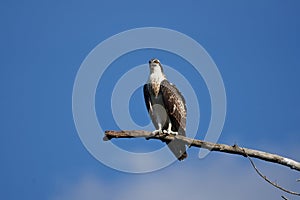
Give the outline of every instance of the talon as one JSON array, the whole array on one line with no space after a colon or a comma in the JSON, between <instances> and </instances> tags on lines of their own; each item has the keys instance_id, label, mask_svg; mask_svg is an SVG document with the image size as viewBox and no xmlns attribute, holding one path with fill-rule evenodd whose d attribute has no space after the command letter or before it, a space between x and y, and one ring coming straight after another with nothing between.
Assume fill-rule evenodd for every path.
<instances>
[{"instance_id":1,"label":"talon","mask_svg":"<svg viewBox=\"0 0 300 200\"><path fill-rule=\"evenodd\" d=\"M151 138L151 137L155 137L157 135L161 134L163 131L161 129L157 129L159 130L156 130L152 132L151 133L148 138L147 136L146 138L147 140Z\"/></svg>"},{"instance_id":2,"label":"talon","mask_svg":"<svg viewBox=\"0 0 300 200\"><path fill-rule=\"evenodd\" d=\"M173 135L178 135L178 132L175 132L171 130L168 130L168 134Z\"/></svg>"},{"instance_id":3,"label":"talon","mask_svg":"<svg viewBox=\"0 0 300 200\"><path fill-rule=\"evenodd\" d=\"M158 129L153 131L150 137L157 136L155 135L162 134L163 133L161 124L158 124Z\"/></svg>"},{"instance_id":4,"label":"talon","mask_svg":"<svg viewBox=\"0 0 300 200\"><path fill-rule=\"evenodd\" d=\"M153 131L151 135L154 136L158 135L159 134L163 133L164 132L160 129Z\"/></svg>"},{"instance_id":5,"label":"talon","mask_svg":"<svg viewBox=\"0 0 300 200\"><path fill-rule=\"evenodd\" d=\"M168 130L166 132L167 134L172 135L178 135L178 132L176 132L172 131L172 125L173 124L169 123Z\"/></svg>"}]
</instances>

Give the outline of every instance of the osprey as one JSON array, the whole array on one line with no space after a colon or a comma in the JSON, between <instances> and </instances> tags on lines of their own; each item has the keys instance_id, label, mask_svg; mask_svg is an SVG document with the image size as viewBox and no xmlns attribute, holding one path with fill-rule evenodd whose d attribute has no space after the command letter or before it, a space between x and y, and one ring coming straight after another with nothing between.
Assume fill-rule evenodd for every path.
<instances>
[{"instance_id":1,"label":"osprey","mask_svg":"<svg viewBox=\"0 0 300 200\"><path fill-rule=\"evenodd\" d=\"M160 62L158 59L151 59L149 62L150 73L148 81L143 88L145 103L153 124L154 124L156 130L152 132L154 135L162 133L177 135L177 134L185 136L186 126L186 106L184 98L176 87L167 80ZM187 156L185 144L177 140L170 141L172 142L167 142L168 146L178 160L184 160Z\"/></svg>"}]
</instances>

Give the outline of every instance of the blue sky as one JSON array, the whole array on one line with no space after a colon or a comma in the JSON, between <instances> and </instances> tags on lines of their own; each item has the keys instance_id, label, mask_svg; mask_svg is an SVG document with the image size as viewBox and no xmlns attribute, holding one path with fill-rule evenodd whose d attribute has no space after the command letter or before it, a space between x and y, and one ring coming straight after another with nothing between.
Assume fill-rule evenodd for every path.
<instances>
[{"instance_id":1,"label":"blue sky","mask_svg":"<svg viewBox=\"0 0 300 200\"><path fill-rule=\"evenodd\" d=\"M299 60L300 52L300 2L295 0L287 1L278 0L268 1L240 1L236 0L224 1L153 1L149 2L137 1L36 1L1 1L0 16L1 30L0 34L1 52L0 82L1 98L0 103L1 133L0 146L1 164L0 196L4 199L46 199L50 200L63 199L145 199L159 197L181 199L187 196L209 199L229 198L234 199L279 199L282 194L259 178L254 172L247 160L241 157L216 153L212 153L204 159L198 159L198 149L189 148L189 158L183 162L176 162L170 166L158 171L139 175L120 172L101 164L86 150L79 138L74 123L72 113L72 90L77 71L85 58L94 47L107 38L128 29L151 26L168 28L184 33L202 45L214 60L223 78L227 97L227 115L223 131L218 142L243 146L273 152L299 160L300 122ZM283 167L258 161L257 165L269 176L286 187L299 191L299 183L294 182L300 174ZM123 56L112 65L123 64L128 67L146 63L149 58L156 57L170 65L177 62L175 57L162 52L149 51L142 53L138 52ZM199 96L204 96L201 100L201 126L198 138L202 138L210 118L208 93L202 82L199 86ZM129 112L139 125L149 122L141 101L141 92L137 91L133 99L139 107L131 107ZM123 148L138 148L143 151L137 141L112 141ZM109 110L101 111L100 94L96 93L97 116L110 116ZM102 117L101 124L108 129L118 128L109 118ZM143 142L146 149L156 148L163 145L153 141ZM101 81L97 89L102 90Z\"/></svg>"}]
</instances>

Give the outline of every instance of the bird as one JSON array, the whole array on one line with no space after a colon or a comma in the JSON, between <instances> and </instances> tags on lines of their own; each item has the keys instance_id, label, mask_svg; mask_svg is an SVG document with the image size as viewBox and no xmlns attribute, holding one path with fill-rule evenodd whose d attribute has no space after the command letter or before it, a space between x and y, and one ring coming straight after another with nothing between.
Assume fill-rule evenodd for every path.
<instances>
[{"instance_id":1,"label":"bird","mask_svg":"<svg viewBox=\"0 0 300 200\"><path fill-rule=\"evenodd\" d=\"M149 60L149 66L150 72L148 80L143 87L143 91L145 103L152 122L156 130L152 131L152 136L159 134L166 133L164 134L179 135L186 136L186 114L187 112L185 100L183 96L174 84L170 83L167 79L162 66L160 62L157 58L152 58L154 59ZM176 139L166 143L169 148L179 161L183 160L187 158L186 147L184 143Z\"/></svg>"}]
</instances>

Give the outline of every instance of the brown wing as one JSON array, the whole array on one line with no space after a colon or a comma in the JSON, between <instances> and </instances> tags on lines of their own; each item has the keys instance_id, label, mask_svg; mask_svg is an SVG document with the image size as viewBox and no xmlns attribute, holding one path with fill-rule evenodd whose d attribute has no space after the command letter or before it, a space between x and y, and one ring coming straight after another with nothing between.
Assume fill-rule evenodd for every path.
<instances>
[{"instance_id":1,"label":"brown wing","mask_svg":"<svg viewBox=\"0 0 300 200\"><path fill-rule=\"evenodd\" d=\"M147 110L149 113L149 110L151 106L150 104L151 104L150 92L149 92L148 88L148 84L144 84L143 89L144 98Z\"/></svg>"},{"instance_id":2,"label":"brown wing","mask_svg":"<svg viewBox=\"0 0 300 200\"><path fill-rule=\"evenodd\" d=\"M185 132L186 130L186 106L184 97L182 95L177 88L166 80L165 80L161 82L160 90L162 93L164 103L167 113L172 124L172 131L178 132L179 136L180 135L186 136ZM177 140L173 140L172 142L167 143L169 148L178 159L178 160L182 160L186 158L187 156L185 145L185 144Z\"/></svg>"},{"instance_id":3,"label":"brown wing","mask_svg":"<svg viewBox=\"0 0 300 200\"><path fill-rule=\"evenodd\" d=\"M158 125L154 119L153 114L151 99L149 88L149 84L145 84L143 88L144 98L147 110L149 114L153 124L156 129L158 129Z\"/></svg>"},{"instance_id":4,"label":"brown wing","mask_svg":"<svg viewBox=\"0 0 300 200\"><path fill-rule=\"evenodd\" d=\"M181 135L185 136L186 126L186 105L184 97L182 95L177 88L166 80L165 80L161 82L161 88L160 88L163 95L163 99L166 110L172 124L172 130L177 132Z\"/></svg>"}]
</instances>

